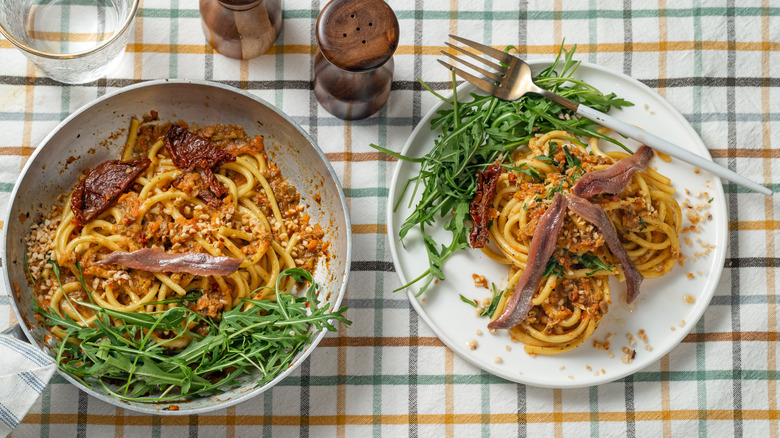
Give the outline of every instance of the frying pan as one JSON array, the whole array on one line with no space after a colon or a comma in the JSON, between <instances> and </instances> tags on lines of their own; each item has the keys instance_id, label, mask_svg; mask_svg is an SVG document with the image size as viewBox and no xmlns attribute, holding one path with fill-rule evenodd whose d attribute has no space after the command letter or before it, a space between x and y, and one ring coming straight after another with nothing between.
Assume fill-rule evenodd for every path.
<instances>
[{"instance_id":1,"label":"frying pan","mask_svg":"<svg viewBox=\"0 0 780 438\"><path fill-rule=\"evenodd\" d=\"M32 305L32 289L27 283L23 265L24 239L33 224L48 213L60 193L70 193L84 169L91 168L107 159L119 159L131 118L157 111L161 120L181 121L202 126L223 123L243 126L249 136L263 135L269 157L276 162L283 174L300 192L314 222L322 225L331 246L331 257L317 266L314 278L321 286L320 299L326 299L333 309L339 308L345 292L349 271L352 246L350 220L343 191L332 167L312 138L292 119L262 99L228 86L203 81L161 80L137 84L104 96L73 113L52 131L30 157L13 190L3 232L5 255L2 269L6 289L11 296L12 305L21 327L11 331L18 334L22 332L31 343L52 356L51 346L44 339L47 329L35 320ZM203 413L228 407L255 396L272 387L298 367L309 355L326 333L321 331L312 334L312 342L297 355L291 366L266 385L255 388L258 374L244 375L241 386L221 394L176 404L180 410L165 410L171 403L155 404L121 401L98 386L88 388L61 371L63 377L91 396L123 408L161 415L186 415ZM310 202L314 193L321 196L321 202Z\"/></svg>"}]
</instances>

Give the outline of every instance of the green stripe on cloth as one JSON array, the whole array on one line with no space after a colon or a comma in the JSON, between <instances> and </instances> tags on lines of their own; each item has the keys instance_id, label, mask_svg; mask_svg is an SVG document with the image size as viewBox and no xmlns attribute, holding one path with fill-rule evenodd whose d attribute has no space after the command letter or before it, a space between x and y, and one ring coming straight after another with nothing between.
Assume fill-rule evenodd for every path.
<instances>
[{"instance_id":1,"label":"green stripe on cloth","mask_svg":"<svg viewBox=\"0 0 780 438\"><path fill-rule=\"evenodd\" d=\"M755 192L741 186L725 181L723 181L724 192L728 194L745 193L755 194ZM776 193L780 192L780 183L773 183L769 184L761 184ZM755 178L755 176L752 177Z\"/></svg>"},{"instance_id":2,"label":"green stripe on cloth","mask_svg":"<svg viewBox=\"0 0 780 438\"><path fill-rule=\"evenodd\" d=\"M372 188L344 188L345 196L352 198L370 198L374 197L379 198L387 198L389 192L389 188L379 187L374 187Z\"/></svg>"}]
</instances>

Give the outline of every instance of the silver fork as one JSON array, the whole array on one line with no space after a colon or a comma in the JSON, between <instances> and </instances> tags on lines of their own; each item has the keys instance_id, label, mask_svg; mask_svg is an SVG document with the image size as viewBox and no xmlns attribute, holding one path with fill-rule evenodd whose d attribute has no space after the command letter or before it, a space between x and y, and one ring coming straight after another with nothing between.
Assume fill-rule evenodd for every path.
<instances>
[{"instance_id":1,"label":"silver fork","mask_svg":"<svg viewBox=\"0 0 780 438\"><path fill-rule=\"evenodd\" d=\"M485 76L480 78L440 59L437 61L448 68L453 69L456 74L487 93L504 100L516 100L528 93L539 94L582 116L611 129L624 136L632 138L657 150L757 192L771 196L772 190L715 163L641 129L594 109L553 93L536 85L529 65L519 58L497 49L454 35L449 35L452 39L496 60L497 63L447 42L447 46L462 54L478 61L494 71L488 70L442 50L443 54Z\"/></svg>"}]
</instances>

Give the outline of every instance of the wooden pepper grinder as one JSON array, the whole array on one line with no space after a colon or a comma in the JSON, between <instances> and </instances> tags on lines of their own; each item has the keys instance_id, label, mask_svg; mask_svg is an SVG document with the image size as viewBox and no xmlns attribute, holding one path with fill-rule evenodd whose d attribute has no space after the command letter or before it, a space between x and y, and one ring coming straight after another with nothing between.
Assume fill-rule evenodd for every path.
<instances>
[{"instance_id":1,"label":"wooden pepper grinder","mask_svg":"<svg viewBox=\"0 0 780 438\"><path fill-rule=\"evenodd\" d=\"M282 19L282 13L281 0L200 0L199 6L202 18L203 31L210 45L223 55L238 59L249 59L267 52L276 40L281 29Z\"/></svg>"},{"instance_id":2,"label":"wooden pepper grinder","mask_svg":"<svg viewBox=\"0 0 780 438\"><path fill-rule=\"evenodd\" d=\"M314 58L314 92L321 105L334 116L347 120L362 119L375 113L385 104L389 95L394 71L393 54L399 42L399 25L395 14L384 0L332 0L321 11L316 26L316 33L319 46Z\"/></svg>"}]
</instances>

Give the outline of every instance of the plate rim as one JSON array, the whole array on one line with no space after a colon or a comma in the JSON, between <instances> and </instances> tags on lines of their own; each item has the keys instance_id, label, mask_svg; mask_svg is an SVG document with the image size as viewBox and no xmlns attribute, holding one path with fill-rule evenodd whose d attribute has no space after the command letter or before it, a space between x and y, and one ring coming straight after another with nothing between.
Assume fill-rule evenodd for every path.
<instances>
[{"instance_id":1,"label":"plate rim","mask_svg":"<svg viewBox=\"0 0 780 438\"><path fill-rule=\"evenodd\" d=\"M664 356L677 347L699 321L710 304L723 273L728 243L728 217L726 207L726 199L721 178L711 174L712 188L724 202L715 205L718 211L712 212L724 218L724 226L716 229L716 250L713 259L715 270L701 300L697 300L698 306L692 309L689 315L693 318L675 332L678 340L661 349L653 349L654 358L643 365L606 375L602 375L594 381L583 383L572 380L563 380L557 383L551 384L530 379L524 374L497 372L486 367L466 352L465 348L448 339L445 332L438 326L424 310L411 289L405 287L408 300L418 315L428 326L445 346L467 362L483 371L509 381L541 388L584 388L612 382L638 372L656 363ZM708 160L713 161L708 149L699 135L683 115L656 91L640 81L622 73L597 64L581 61L578 68L591 69L602 75L611 76L627 82L631 85L657 98L663 109L680 122L683 129L696 141L690 145L694 152ZM389 245L395 271L403 286L408 283L401 266L395 235L397 225L393 218L399 178L404 161L399 159L394 170L388 193L386 220L387 224ZM429 129L428 123L435 113L447 104L439 99L419 121L407 139L399 154L406 155L422 129ZM473 92L483 93L470 83L464 81L457 88L458 93L467 94ZM539 59L525 61L533 68L538 67L542 68L552 64L555 59ZM453 92L451 91L443 97L452 98Z\"/></svg>"}]
</instances>

